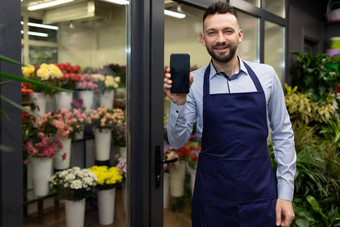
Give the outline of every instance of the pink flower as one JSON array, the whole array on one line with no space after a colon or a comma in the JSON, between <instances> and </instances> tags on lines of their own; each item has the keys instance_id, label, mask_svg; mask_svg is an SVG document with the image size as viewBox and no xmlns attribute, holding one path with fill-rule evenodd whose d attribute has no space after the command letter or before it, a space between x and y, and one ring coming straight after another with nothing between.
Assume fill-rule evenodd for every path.
<instances>
[{"instance_id":1,"label":"pink flower","mask_svg":"<svg viewBox=\"0 0 340 227\"><path fill-rule=\"evenodd\" d=\"M65 160L67 156L67 153L64 153L62 157L62 160Z\"/></svg>"}]
</instances>

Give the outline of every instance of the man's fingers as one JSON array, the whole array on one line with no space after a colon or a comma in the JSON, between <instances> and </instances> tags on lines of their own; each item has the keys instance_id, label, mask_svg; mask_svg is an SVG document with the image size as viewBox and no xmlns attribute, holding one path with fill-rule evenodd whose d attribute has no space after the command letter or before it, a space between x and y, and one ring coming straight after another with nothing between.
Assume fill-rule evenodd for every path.
<instances>
[{"instance_id":1,"label":"man's fingers","mask_svg":"<svg viewBox=\"0 0 340 227\"><path fill-rule=\"evenodd\" d=\"M277 205L276 210L276 226L280 226L281 222L281 207L278 207Z\"/></svg>"}]
</instances>

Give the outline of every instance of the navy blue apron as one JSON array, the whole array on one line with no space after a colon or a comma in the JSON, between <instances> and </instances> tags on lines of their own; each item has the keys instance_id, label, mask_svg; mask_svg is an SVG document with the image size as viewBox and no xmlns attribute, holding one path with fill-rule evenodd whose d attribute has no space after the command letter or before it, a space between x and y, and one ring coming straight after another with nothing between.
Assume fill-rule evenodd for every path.
<instances>
[{"instance_id":1,"label":"navy blue apron","mask_svg":"<svg viewBox=\"0 0 340 227\"><path fill-rule=\"evenodd\" d=\"M266 113L266 103L264 91L256 75L248 65L244 63L253 82L256 87L257 91L253 92L240 93L210 94L209 87L210 64L206 69L204 77L203 94L203 122L202 149L199 156L195 187L192 202L192 227L223 227L230 226L258 227L275 226L275 212L277 193L275 176L271 164L267 148L267 139L268 131Z\"/></svg>"}]
</instances>

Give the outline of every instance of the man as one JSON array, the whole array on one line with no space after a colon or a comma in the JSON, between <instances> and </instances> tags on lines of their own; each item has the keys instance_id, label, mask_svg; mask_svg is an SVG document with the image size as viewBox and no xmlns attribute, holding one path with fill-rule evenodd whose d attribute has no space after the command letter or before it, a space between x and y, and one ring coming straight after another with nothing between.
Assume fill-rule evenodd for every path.
<instances>
[{"instance_id":1,"label":"man","mask_svg":"<svg viewBox=\"0 0 340 227\"><path fill-rule=\"evenodd\" d=\"M210 64L195 71L189 76L191 85L189 94L172 94L170 90L172 82L170 72L166 73L164 81L164 90L172 101L169 119L167 126L169 143L176 149L186 145L192 131L193 125L197 120L197 133L202 142L202 150L199 156L195 187L192 202L192 226L209 226L214 227L233 226L289 226L294 218L294 213L292 205L296 157L294 143L294 137L290 120L285 104L284 96L280 82L273 68L267 65L247 62L242 61L235 53L243 37L243 31L239 27L237 15L234 9L226 2L218 2L211 5L206 11L203 17L203 32L201 36L201 41L212 58ZM277 183L274 175L267 149L268 122L271 125L275 156L278 164L277 177Z\"/></svg>"}]
</instances>

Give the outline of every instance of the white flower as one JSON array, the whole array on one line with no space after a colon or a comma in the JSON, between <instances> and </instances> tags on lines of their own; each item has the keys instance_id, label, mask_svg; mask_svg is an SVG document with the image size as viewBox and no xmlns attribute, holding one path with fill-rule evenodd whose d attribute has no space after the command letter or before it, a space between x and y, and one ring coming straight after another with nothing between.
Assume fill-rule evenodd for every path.
<instances>
[{"instance_id":1,"label":"white flower","mask_svg":"<svg viewBox=\"0 0 340 227\"><path fill-rule=\"evenodd\" d=\"M69 173L69 174L65 176L65 181L69 181L70 182L74 180L75 179L75 175L71 173Z\"/></svg>"},{"instance_id":2,"label":"white flower","mask_svg":"<svg viewBox=\"0 0 340 227\"><path fill-rule=\"evenodd\" d=\"M82 187L82 181L80 180L76 180L72 182L71 187L73 189L81 189Z\"/></svg>"},{"instance_id":3,"label":"white flower","mask_svg":"<svg viewBox=\"0 0 340 227\"><path fill-rule=\"evenodd\" d=\"M65 188L69 187L69 183L65 183L64 186Z\"/></svg>"}]
</instances>

